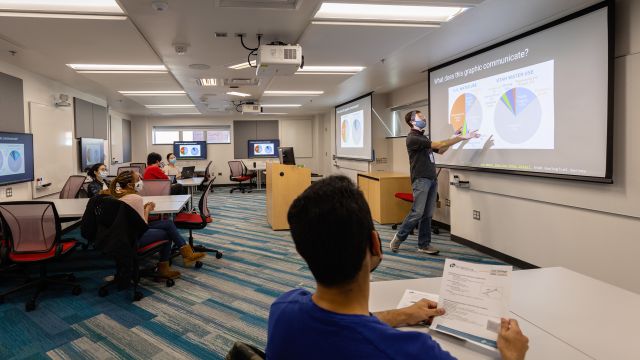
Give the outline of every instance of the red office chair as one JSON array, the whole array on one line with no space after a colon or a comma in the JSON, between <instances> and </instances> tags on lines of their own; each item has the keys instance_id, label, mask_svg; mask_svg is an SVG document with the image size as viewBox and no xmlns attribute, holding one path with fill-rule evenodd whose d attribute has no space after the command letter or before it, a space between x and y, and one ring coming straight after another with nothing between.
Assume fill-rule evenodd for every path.
<instances>
[{"instance_id":1,"label":"red office chair","mask_svg":"<svg viewBox=\"0 0 640 360\"><path fill-rule=\"evenodd\" d=\"M166 196L170 195L171 191L171 180L167 179L156 179L152 180L143 180L143 187L142 191L140 191L139 195L144 196Z\"/></svg>"},{"instance_id":2,"label":"red office chair","mask_svg":"<svg viewBox=\"0 0 640 360\"><path fill-rule=\"evenodd\" d=\"M212 252L216 254L215 257L218 259L222 258L223 254L221 251L215 249L211 249L201 245L193 246L193 230L197 230L205 228L208 223L212 221L208 207L208 198L209 190L213 184L211 181L200 198L198 207L199 209L199 213L180 213L175 216L174 222L177 228L189 230L189 245L197 252ZM196 262L196 269L202 266L202 262Z\"/></svg>"},{"instance_id":3,"label":"red office chair","mask_svg":"<svg viewBox=\"0 0 640 360\"><path fill-rule=\"evenodd\" d=\"M398 192L393 195L398 199L412 203L413 203L414 199L412 193L402 193ZM432 232L436 235L440 233L439 228L436 226L432 224ZM392 229L396 231L397 227L402 223L397 223L392 225ZM410 233L413 234L413 231Z\"/></svg>"},{"instance_id":4,"label":"red office chair","mask_svg":"<svg viewBox=\"0 0 640 360\"><path fill-rule=\"evenodd\" d=\"M127 171L131 171L139 173L141 176L143 173L143 169L139 166L121 166L123 167L119 167L117 171L117 175L120 175L122 172Z\"/></svg>"},{"instance_id":5,"label":"red office chair","mask_svg":"<svg viewBox=\"0 0 640 360\"><path fill-rule=\"evenodd\" d=\"M87 177L83 175L72 175L67 180L59 194L59 199L72 199L77 197L85 182Z\"/></svg>"},{"instance_id":6,"label":"red office chair","mask_svg":"<svg viewBox=\"0 0 640 360\"><path fill-rule=\"evenodd\" d=\"M238 160L231 161L227 161L230 169L230 180L238 183L238 186L231 189L229 193L233 193L235 190L239 190L245 194L246 188L243 182L252 180L252 176L248 174L247 169L243 162ZM248 192L252 191L250 186Z\"/></svg>"},{"instance_id":7,"label":"red office chair","mask_svg":"<svg viewBox=\"0 0 640 360\"><path fill-rule=\"evenodd\" d=\"M37 279L28 282L22 285L0 294L0 303L4 302L6 296L25 289L36 288L35 294L25 305L26 312L36 309L36 301L40 293L52 285L64 285L72 287L72 294L77 296L83 291L77 283L73 274L61 274L49 276L47 272L47 263L57 260L68 254L76 247L77 241L72 239L62 239L60 222L56 208L52 202L40 201L18 202L0 203L0 218L2 222L3 237L10 245L8 257L11 262L25 266L33 265L38 267L40 275Z\"/></svg>"}]
</instances>

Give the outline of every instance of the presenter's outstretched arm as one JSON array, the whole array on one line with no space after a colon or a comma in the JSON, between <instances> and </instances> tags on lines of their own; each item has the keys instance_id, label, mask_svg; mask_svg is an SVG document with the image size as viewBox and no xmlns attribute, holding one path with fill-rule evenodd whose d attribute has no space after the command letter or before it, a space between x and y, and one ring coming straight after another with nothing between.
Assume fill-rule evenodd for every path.
<instances>
[{"instance_id":1,"label":"presenter's outstretched arm","mask_svg":"<svg viewBox=\"0 0 640 360\"><path fill-rule=\"evenodd\" d=\"M469 132L465 135L460 134L449 139L438 141L433 141L431 145L431 149L436 150L445 149L460 142L468 140L472 138L476 138L481 135L477 133L477 129Z\"/></svg>"}]
</instances>

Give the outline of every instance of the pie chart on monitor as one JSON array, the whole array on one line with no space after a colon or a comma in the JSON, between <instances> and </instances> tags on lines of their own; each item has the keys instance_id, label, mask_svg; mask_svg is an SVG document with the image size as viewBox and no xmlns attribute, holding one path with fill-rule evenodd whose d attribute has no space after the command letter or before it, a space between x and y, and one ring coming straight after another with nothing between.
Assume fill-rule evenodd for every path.
<instances>
[{"instance_id":1,"label":"pie chart on monitor","mask_svg":"<svg viewBox=\"0 0 640 360\"><path fill-rule=\"evenodd\" d=\"M8 160L8 165L9 169L13 172L17 172L21 169L23 161L23 157L21 153L15 150L13 150L9 153Z\"/></svg>"},{"instance_id":2,"label":"pie chart on monitor","mask_svg":"<svg viewBox=\"0 0 640 360\"><path fill-rule=\"evenodd\" d=\"M188 150L187 147L181 147L180 150L180 154L183 155L183 156L188 154Z\"/></svg>"},{"instance_id":3,"label":"pie chart on monitor","mask_svg":"<svg viewBox=\"0 0 640 360\"><path fill-rule=\"evenodd\" d=\"M450 112L450 117L449 121L454 131L461 131L463 135L466 135L469 131L478 130L482 122L482 108L476 96L470 93L463 93L454 102Z\"/></svg>"},{"instance_id":4,"label":"pie chart on monitor","mask_svg":"<svg viewBox=\"0 0 640 360\"><path fill-rule=\"evenodd\" d=\"M542 112L541 105L537 96L529 89L522 87L517 87L508 90L501 96L496 105L495 116L495 125L497 134L507 142L514 144L519 144L525 142L534 136L540 126L542 118Z\"/></svg>"}]
</instances>

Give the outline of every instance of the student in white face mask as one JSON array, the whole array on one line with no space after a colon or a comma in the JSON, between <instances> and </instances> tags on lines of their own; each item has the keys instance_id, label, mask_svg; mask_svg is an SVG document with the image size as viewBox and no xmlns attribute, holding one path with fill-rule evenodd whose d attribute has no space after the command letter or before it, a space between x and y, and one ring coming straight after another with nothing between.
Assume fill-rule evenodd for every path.
<instances>
[{"instance_id":1,"label":"student in white face mask","mask_svg":"<svg viewBox=\"0 0 640 360\"><path fill-rule=\"evenodd\" d=\"M181 176L181 172L182 170L180 167L176 166L177 160L176 156L172 153L168 153L166 157L167 161L167 165L163 168L164 173L169 176L171 175L175 175L178 180Z\"/></svg>"},{"instance_id":2,"label":"student in white face mask","mask_svg":"<svg viewBox=\"0 0 640 360\"><path fill-rule=\"evenodd\" d=\"M138 240L138 246L141 247L160 240L170 240L163 248L160 253L160 261L158 264L158 275L162 278L176 278L180 276L180 272L173 270L170 266L169 262L171 254L171 249L173 246L177 247L182 255L184 266L187 267L194 265L196 261L200 260L206 255L203 253L194 253L191 247L177 230L172 220L161 220L148 222L149 215L155 208L155 204L152 202L145 203L142 197L136 193L143 189L143 183L139 174L135 172L128 171L124 171L114 179L109 188L109 194L118 199L126 203L137 212L144 221L148 223L149 227L145 233ZM120 190L116 189L119 184Z\"/></svg>"},{"instance_id":3,"label":"student in white face mask","mask_svg":"<svg viewBox=\"0 0 640 360\"><path fill-rule=\"evenodd\" d=\"M92 179L92 182L88 185L87 189L89 198L93 197L103 191L108 189L109 183L107 179L108 175L107 169L104 163L97 163L92 166L87 172L88 176Z\"/></svg>"}]
</instances>

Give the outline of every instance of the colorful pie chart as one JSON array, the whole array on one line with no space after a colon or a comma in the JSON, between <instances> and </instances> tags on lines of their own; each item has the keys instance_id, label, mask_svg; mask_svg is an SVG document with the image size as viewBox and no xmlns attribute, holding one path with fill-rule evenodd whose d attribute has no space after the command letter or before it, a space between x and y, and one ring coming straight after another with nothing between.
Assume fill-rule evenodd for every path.
<instances>
[{"instance_id":1,"label":"colorful pie chart","mask_svg":"<svg viewBox=\"0 0 640 360\"><path fill-rule=\"evenodd\" d=\"M21 169L23 162L23 157L21 153L15 150L13 150L9 153L8 160L8 166L13 172L17 172Z\"/></svg>"}]
</instances>

